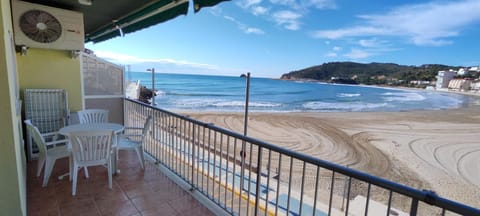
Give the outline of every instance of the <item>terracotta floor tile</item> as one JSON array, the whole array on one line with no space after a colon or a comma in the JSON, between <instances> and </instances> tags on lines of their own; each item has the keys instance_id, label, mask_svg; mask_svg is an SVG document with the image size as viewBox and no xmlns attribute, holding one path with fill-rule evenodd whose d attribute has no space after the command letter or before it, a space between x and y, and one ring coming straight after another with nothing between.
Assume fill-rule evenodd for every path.
<instances>
[{"instance_id":1,"label":"terracotta floor tile","mask_svg":"<svg viewBox=\"0 0 480 216\"><path fill-rule=\"evenodd\" d=\"M102 200L96 202L99 209L102 215L123 215L127 216L139 214L140 213L136 208L131 202L130 200L125 200L121 201L117 200Z\"/></svg>"},{"instance_id":2,"label":"terracotta floor tile","mask_svg":"<svg viewBox=\"0 0 480 216\"><path fill-rule=\"evenodd\" d=\"M142 215L145 216L170 216L175 215L178 213L166 203L164 203L164 204L153 206L149 208L142 211L141 212Z\"/></svg>"},{"instance_id":3,"label":"terracotta floor tile","mask_svg":"<svg viewBox=\"0 0 480 216\"><path fill-rule=\"evenodd\" d=\"M213 215L204 207L179 186L167 177L152 163L147 162L145 170L141 170L134 150L121 152L118 168L121 172L113 177L112 189L108 189L108 181L106 168L101 166L88 168L90 178L84 178L83 170L79 172L76 197L71 195L72 184L67 177L59 181L58 176L68 172L68 159L57 160L47 187L42 188L42 177L36 177L36 161L29 162L27 168L27 215L69 215L119 215L124 216L159 215Z\"/></svg>"},{"instance_id":4,"label":"terracotta floor tile","mask_svg":"<svg viewBox=\"0 0 480 216\"><path fill-rule=\"evenodd\" d=\"M100 215L100 213L97 208L95 202L92 200L80 200L80 201L67 204L68 205L60 205L60 213L63 215Z\"/></svg>"}]
</instances>

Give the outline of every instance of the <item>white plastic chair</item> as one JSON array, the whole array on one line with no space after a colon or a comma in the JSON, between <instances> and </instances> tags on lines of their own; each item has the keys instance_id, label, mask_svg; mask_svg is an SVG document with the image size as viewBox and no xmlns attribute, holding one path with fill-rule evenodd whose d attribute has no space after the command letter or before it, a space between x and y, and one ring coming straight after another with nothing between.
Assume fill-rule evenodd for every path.
<instances>
[{"instance_id":1,"label":"white plastic chair","mask_svg":"<svg viewBox=\"0 0 480 216\"><path fill-rule=\"evenodd\" d=\"M68 139L56 140L53 138L59 136L57 132L41 134L38 128L32 124L31 120L25 120L26 127L29 135L37 145L39 150L39 155L37 167L37 177L39 176L45 164L45 168L42 187L46 187L55 163L57 159L66 157L70 157L71 153L68 147ZM47 142L46 139L47 138L54 140L52 141ZM58 145L62 143L64 145ZM71 167L71 161L70 164Z\"/></svg>"},{"instance_id":2,"label":"white plastic chair","mask_svg":"<svg viewBox=\"0 0 480 216\"><path fill-rule=\"evenodd\" d=\"M77 183L78 173L79 168L84 167L103 165L107 165L108 174L108 178L109 188L112 189L112 149L112 144L113 130L90 130L92 131L72 132L70 136L72 146L73 166L73 174L72 191L72 195L75 196Z\"/></svg>"},{"instance_id":3,"label":"white plastic chair","mask_svg":"<svg viewBox=\"0 0 480 216\"><path fill-rule=\"evenodd\" d=\"M108 122L108 116L109 112L108 110L100 109L88 109L84 110L78 111L78 115L80 124L100 123L104 123ZM89 178L88 168L87 170L86 166L84 169L86 178Z\"/></svg>"},{"instance_id":4,"label":"white plastic chair","mask_svg":"<svg viewBox=\"0 0 480 216\"><path fill-rule=\"evenodd\" d=\"M78 111L78 115L80 124L99 123L104 123L108 122L108 115L109 111L108 110L100 109L88 109L84 110Z\"/></svg>"},{"instance_id":5,"label":"white plastic chair","mask_svg":"<svg viewBox=\"0 0 480 216\"><path fill-rule=\"evenodd\" d=\"M145 141L151 126L152 122L152 117L148 116L144 124L144 127L125 127L125 132L132 131L139 131L136 133L126 133L121 135L118 140L117 149L117 159L118 157L118 151L121 150L135 150L141 164L141 168L144 169L145 167L144 162L144 158L143 145Z\"/></svg>"}]
</instances>

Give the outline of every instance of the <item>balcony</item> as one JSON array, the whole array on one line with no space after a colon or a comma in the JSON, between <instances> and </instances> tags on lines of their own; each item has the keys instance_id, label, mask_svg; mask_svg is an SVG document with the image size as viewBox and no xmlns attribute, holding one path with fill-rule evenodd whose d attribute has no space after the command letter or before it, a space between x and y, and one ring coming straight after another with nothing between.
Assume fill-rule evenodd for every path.
<instances>
[{"instance_id":1,"label":"balcony","mask_svg":"<svg viewBox=\"0 0 480 216\"><path fill-rule=\"evenodd\" d=\"M92 169L90 178L80 178L76 197L71 197L71 184L67 179L59 180L54 177L68 172L68 164L66 160L58 161L48 187L42 189L40 179L35 177L35 161L28 165L28 215L215 215L423 215L480 215L480 210L440 197L429 191L422 191L335 164L324 161L229 131L222 128L129 99L124 99L124 122L126 126L138 127L142 125L148 116L152 116L154 123L148 137L145 152L149 157L145 171L141 170L134 152L121 152L119 162L120 173L115 176L112 191L107 188L106 168Z\"/></svg>"}]
</instances>

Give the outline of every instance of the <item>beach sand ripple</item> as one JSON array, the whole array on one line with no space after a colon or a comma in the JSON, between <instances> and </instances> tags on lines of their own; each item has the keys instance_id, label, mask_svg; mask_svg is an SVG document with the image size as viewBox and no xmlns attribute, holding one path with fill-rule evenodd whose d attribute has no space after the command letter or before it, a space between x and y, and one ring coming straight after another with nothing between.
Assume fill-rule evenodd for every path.
<instances>
[{"instance_id":1,"label":"beach sand ripple","mask_svg":"<svg viewBox=\"0 0 480 216\"><path fill-rule=\"evenodd\" d=\"M249 118L248 135L252 137L321 159L366 172L377 176L395 181L415 188L431 190L442 196L479 208L480 192L480 109L473 107L451 110L398 112L354 113L250 113ZM238 132L243 134L243 115L239 113L187 113L190 117ZM302 169L293 169L297 172Z\"/></svg>"}]
</instances>

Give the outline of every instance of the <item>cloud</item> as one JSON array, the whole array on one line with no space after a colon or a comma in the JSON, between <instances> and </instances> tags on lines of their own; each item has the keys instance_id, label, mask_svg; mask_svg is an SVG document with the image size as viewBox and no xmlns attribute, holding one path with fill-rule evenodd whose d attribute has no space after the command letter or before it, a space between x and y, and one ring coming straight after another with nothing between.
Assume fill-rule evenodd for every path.
<instances>
[{"instance_id":1,"label":"cloud","mask_svg":"<svg viewBox=\"0 0 480 216\"><path fill-rule=\"evenodd\" d=\"M291 11L283 10L285 11L281 11L275 12L272 16L272 17L278 25L280 25L287 29L292 30L296 30L300 29L300 18L302 18L302 15L298 13Z\"/></svg>"},{"instance_id":2,"label":"cloud","mask_svg":"<svg viewBox=\"0 0 480 216\"><path fill-rule=\"evenodd\" d=\"M480 22L480 1L476 0L463 0L465 1L440 2L436 1L428 3L414 4L398 7L382 14L373 14L357 16L362 24L355 26L343 28L326 30L320 30L313 33L313 36L317 38L336 39L340 39L353 37L376 36L393 36L406 37L410 43L417 45L430 46L440 46L452 43L452 38L460 35L460 32L469 25Z\"/></svg>"},{"instance_id":3,"label":"cloud","mask_svg":"<svg viewBox=\"0 0 480 216\"><path fill-rule=\"evenodd\" d=\"M262 30L257 28L246 28L245 31L245 33L250 34L264 34L266 33Z\"/></svg>"},{"instance_id":4,"label":"cloud","mask_svg":"<svg viewBox=\"0 0 480 216\"><path fill-rule=\"evenodd\" d=\"M124 54L105 51L95 51L94 54L109 61L119 64L125 65L132 64L153 63L166 64L184 67L204 69L217 70L220 68L215 65L191 62L182 60L169 59L167 58L163 59L147 58L141 58L134 56Z\"/></svg>"},{"instance_id":5,"label":"cloud","mask_svg":"<svg viewBox=\"0 0 480 216\"><path fill-rule=\"evenodd\" d=\"M352 59L360 59L367 58L373 54L365 50L362 50L353 48L349 53L344 54L345 57Z\"/></svg>"},{"instance_id":6,"label":"cloud","mask_svg":"<svg viewBox=\"0 0 480 216\"><path fill-rule=\"evenodd\" d=\"M263 1L261 0L240 0L242 1L237 1L237 5L243 8L248 8L254 5L257 5L261 3Z\"/></svg>"},{"instance_id":7,"label":"cloud","mask_svg":"<svg viewBox=\"0 0 480 216\"><path fill-rule=\"evenodd\" d=\"M335 39L339 39L347 37L369 36L378 35L384 35L388 34L388 30L375 27L367 26L363 27L361 26L357 26L355 27L332 30L320 30L313 33L313 37L318 38Z\"/></svg>"},{"instance_id":8,"label":"cloud","mask_svg":"<svg viewBox=\"0 0 480 216\"><path fill-rule=\"evenodd\" d=\"M268 8L260 6L253 6L251 9L252 14L257 15L255 16L263 15L267 14L269 10Z\"/></svg>"},{"instance_id":9,"label":"cloud","mask_svg":"<svg viewBox=\"0 0 480 216\"><path fill-rule=\"evenodd\" d=\"M337 53L333 52L329 52L324 56L329 57L337 57L338 56Z\"/></svg>"},{"instance_id":10,"label":"cloud","mask_svg":"<svg viewBox=\"0 0 480 216\"><path fill-rule=\"evenodd\" d=\"M332 48L334 52L335 51L340 51L343 49L340 47L336 46Z\"/></svg>"},{"instance_id":11,"label":"cloud","mask_svg":"<svg viewBox=\"0 0 480 216\"><path fill-rule=\"evenodd\" d=\"M105 51L95 50L94 54L108 61L121 65L129 65L131 70L135 72L145 72L149 69L153 67L158 72L174 73L193 74L207 74L230 75L237 76L242 73L246 71L251 71L244 68L241 69L237 68L230 68L222 67L215 65L194 62L182 60L170 59L166 58L162 59L154 58L142 58L130 55Z\"/></svg>"},{"instance_id":12,"label":"cloud","mask_svg":"<svg viewBox=\"0 0 480 216\"><path fill-rule=\"evenodd\" d=\"M390 45L388 41L384 40L380 40L376 38L373 38L369 39L360 39L358 42L359 45L363 47L370 48L377 48L384 49L389 47Z\"/></svg>"},{"instance_id":13,"label":"cloud","mask_svg":"<svg viewBox=\"0 0 480 216\"><path fill-rule=\"evenodd\" d=\"M302 0L298 1L294 0L270 0L271 3L275 5L287 6L288 7L295 10L307 10L311 7L313 7L319 9L333 9L337 7L335 3L335 0Z\"/></svg>"},{"instance_id":14,"label":"cloud","mask_svg":"<svg viewBox=\"0 0 480 216\"><path fill-rule=\"evenodd\" d=\"M249 34L254 34L261 35L266 33L262 30L258 28L256 28L250 27L246 25L241 22L230 16L224 16L224 18L230 21L235 23L239 29L243 31L244 33Z\"/></svg>"},{"instance_id":15,"label":"cloud","mask_svg":"<svg viewBox=\"0 0 480 216\"><path fill-rule=\"evenodd\" d=\"M256 16L260 16L267 20L272 21L288 30L299 30L301 26L301 19L313 9L333 9L337 7L335 3L336 0L270 0L266 2L262 0L240 0L236 1L236 5Z\"/></svg>"}]
</instances>

